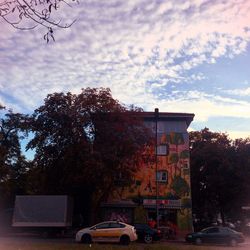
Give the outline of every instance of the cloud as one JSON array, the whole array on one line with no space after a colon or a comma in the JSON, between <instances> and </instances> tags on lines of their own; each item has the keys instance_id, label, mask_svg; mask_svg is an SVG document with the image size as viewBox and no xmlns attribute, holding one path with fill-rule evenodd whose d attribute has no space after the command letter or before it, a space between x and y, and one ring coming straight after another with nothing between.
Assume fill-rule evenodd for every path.
<instances>
[{"instance_id":1,"label":"cloud","mask_svg":"<svg viewBox=\"0 0 250 250\"><path fill-rule=\"evenodd\" d=\"M195 122L205 122L211 117L221 117L219 116L227 117L246 118L250 118L250 103L246 101L237 101L233 99L222 97L218 95L216 96L208 95L208 94L196 91L189 91L185 92L181 92L173 98L170 97L162 100L152 99L151 97L152 102L149 106L145 106L147 110L150 107L151 111L152 107L158 107L160 111L177 112L184 112L195 113Z\"/></svg>"},{"instance_id":2,"label":"cloud","mask_svg":"<svg viewBox=\"0 0 250 250\"><path fill-rule=\"evenodd\" d=\"M241 89L225 90L226 93L237 96L249 96L250 98L250 87L246 87L248 88Z\"/></svg>"},{"instance_id":3,"label":"cloud","mask_svg":"<svg viewBox=\"0 0 250 250\"><path fill-rule=\"evenodd\" d=\"M56 43L45 44L42 38L44 30L40 29L29 32L23 32L12 29L0 20L4 32L0 32L0 100L7 105L19 111L31 112L40 105L48 93L64 91L79 92L82 87L110 87L114 96L122 102L129 104L133 103L143 107L147 110L152 110L158 106L161 111L178 112L195 112L197 121L205 121L209 116L222 114L239 117L249 117L250 104L246 101L239 101L223 97L222 93L212 96L201 91L200 87L208 77L202 72L195 73L191 71L201 66L215 63L222 58L232 59L238 55L245 52L250 40L250 1L240 0L234 1L204 0L182 1L112 0L108 1L90 0L85 0L73 8L65 8L60 17L68 22L77 18L77 22L69 29L55 31ZM191 85L197 87L197 91L189 90ZM178 86L186 85L186 89L178 89ZM243 94L239 89L237 95ZM170 88L174 84L175 88Z\"/></svg>"}]
</instances>

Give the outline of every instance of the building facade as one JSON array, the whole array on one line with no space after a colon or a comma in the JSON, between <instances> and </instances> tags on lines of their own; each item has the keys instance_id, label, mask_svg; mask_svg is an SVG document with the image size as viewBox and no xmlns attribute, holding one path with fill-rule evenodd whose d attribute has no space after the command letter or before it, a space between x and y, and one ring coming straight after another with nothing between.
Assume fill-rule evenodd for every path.
<instances>
[{"instance_id":1,"label":"building facade","mask_svg":"<svg viewBox=\"0 0 250 250\"><path fill-rule=\"evenodd\" d=\"M150 128L155 136L155 147L147 148L142 158L145 158L137 173L135 174L133 183L128 187L121 187L111 194L108 202L102 204L103 210L103 219L108 220L121 220L132 224L136 222L146 222L150 220L155 220L158 227L165 227L172 226L177 232L192 231L192 214L191 197L190 174L189 137L187 130L195 114L181 113L158 113L157 109L155 112L144 112L143 115L145 125ZM151 161L145 159L151 156Z\"/></svg>"}]
</instances>

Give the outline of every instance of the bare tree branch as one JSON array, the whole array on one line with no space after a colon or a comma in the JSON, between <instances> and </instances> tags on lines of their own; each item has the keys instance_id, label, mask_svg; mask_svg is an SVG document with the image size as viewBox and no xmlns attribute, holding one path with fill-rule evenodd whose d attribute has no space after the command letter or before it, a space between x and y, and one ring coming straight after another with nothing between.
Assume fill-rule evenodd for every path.
<instances>
[{"instance_id":1,"label":"bare tree branch","mask_svg":"<svg viewBox=\"0 0 250 250\"><path fill-rule=\"evenodd\" d=\"M5 0L0 3L0 16L5 22L9 24L13 27L20 30L29 30L34 29L37 27L42 26L47 29L46 35L45 33L44 38L48 43L51 37L55 41L53 33L55 28L63 29L71 27L76 20L73 21L69 24L64 24L66 25L61 24L61 20L56 20L52 18L52 14L57 11L58 11L61 5L66 5L71 8L70 2L79 2L75 0Z\"/></svg>"}]
</instances>

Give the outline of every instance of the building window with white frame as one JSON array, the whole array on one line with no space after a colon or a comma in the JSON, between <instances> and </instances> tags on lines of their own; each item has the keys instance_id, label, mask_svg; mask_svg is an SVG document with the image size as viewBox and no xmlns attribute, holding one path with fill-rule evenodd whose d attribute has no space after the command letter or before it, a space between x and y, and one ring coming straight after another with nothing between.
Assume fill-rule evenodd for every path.
<instances>
[{"instance_id":1,"label":"building window with white frame","mask_svg":"<svg viewBox=\"0 0 250 250\"><path fill-rule=\"evenodd\" d=\"M157 180L158 182L167 183L168 181L168 172L164 170L165 171L160 170L162 171L157 171L156 178L157 176Z\"/></svg>"}]
</instances>

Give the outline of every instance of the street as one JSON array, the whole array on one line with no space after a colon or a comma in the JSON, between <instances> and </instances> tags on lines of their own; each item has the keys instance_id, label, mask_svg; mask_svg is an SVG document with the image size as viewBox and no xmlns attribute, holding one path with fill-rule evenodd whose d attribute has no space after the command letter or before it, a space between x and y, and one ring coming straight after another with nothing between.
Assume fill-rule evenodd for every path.
<instances>
[{"instance_id":1,"label":"street","mask_svg":"<svg viewBox=\"0 0 250 250\"><path fill-rule=\"evenodd\" d=\"M60 249L86 249L90 246L75 243L74 238L66 238L46 239L39 237L25 236L20 236L10 237L0 237L0 250L32 250L41 249L45 250ZM156 242L149 245L137 242L131 243L129 247L125 246L121 246L118 244L92 244L92 249L115 249L119 248L138 249L148 249L146 250L155 249L162 249L163 245L165 250L169 249L174 250L217 250L215 249L224 250L230 250L234 249L245 250L250 250L250 239L248 236L245 243L240 244L236 247L221 246L209 245L204 245L198 246L190 244L180 241L166 241Z\"/></svg>"}]
</instances>

